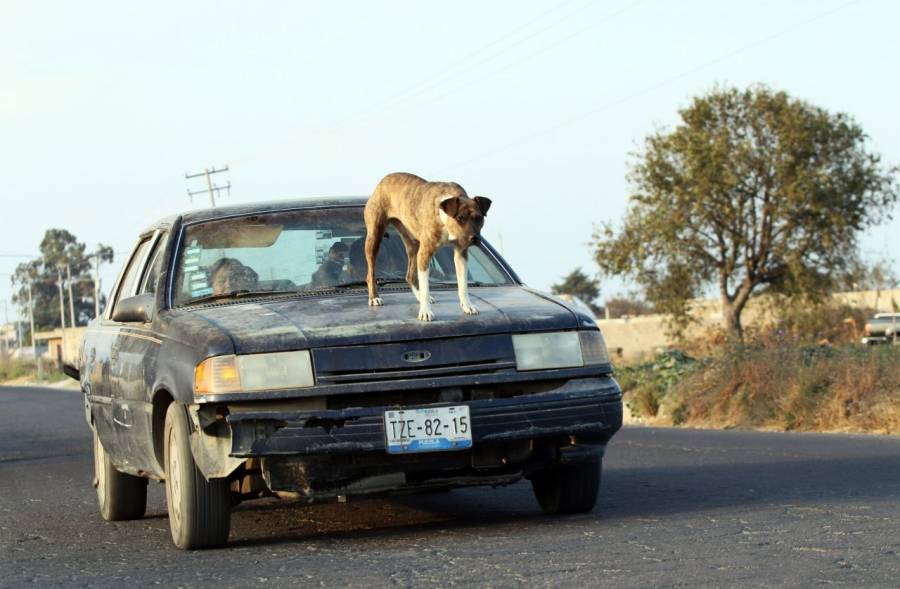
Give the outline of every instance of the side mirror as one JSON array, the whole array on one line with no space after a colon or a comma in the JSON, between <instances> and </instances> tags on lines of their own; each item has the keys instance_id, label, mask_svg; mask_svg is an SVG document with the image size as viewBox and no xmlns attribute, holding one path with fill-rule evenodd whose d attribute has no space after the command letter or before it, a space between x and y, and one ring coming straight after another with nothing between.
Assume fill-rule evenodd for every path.
<instances>
[{"instance_id":1,"label":"side mirror","mask_svg":"<svg viewBox=\"0 0 900 589\"><path fill-rule=\"evenodd\" d=\"M139 295L123 299L117 302L113 311L112 320L118 322L149 322L153 317L155 310L155 295L148 293L144 293Z\"/></svg>"},{"instance_id":2,"label":"side mirror","mask_svg":"<svg viewBox=\"0 0 900 589\"><path fill-rule=\"evenodd\" d=\"M79 369L72 365L64 363L63 366L63 373L67 376L77 381L80 381L80 373Z\"/></svg>"}]
</instances>

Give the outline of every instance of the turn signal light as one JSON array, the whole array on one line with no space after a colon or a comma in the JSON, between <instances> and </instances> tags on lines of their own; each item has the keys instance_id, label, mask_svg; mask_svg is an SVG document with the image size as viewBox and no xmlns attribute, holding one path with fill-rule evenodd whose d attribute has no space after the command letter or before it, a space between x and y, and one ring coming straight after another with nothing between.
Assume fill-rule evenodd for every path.
<instances>
[{"instance_id":1,"label":"turn signal light","mask_svg":"<svg viewBox=\"0 0 900 589\"><path fill-rule=\"evenodd\" d=\"M214 394L241 391L241 385L240 376L237 367L236 358L233 354L208 358L196 366L195 373L195 392L199 394Z\"/></svg>"}]
</instances>

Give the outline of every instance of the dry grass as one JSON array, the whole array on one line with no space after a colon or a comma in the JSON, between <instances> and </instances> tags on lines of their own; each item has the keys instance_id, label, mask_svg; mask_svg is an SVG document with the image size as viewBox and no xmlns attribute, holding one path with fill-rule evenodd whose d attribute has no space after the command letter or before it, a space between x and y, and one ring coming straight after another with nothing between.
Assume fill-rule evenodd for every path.
<instances>
[{"instance_id":1,"label":"dry grass","mask_svg":"<svg viewBox=\"0 0 900 589\"><path fill-rule=\"evenodd\" d=\"M811 307L786 305L772 313L773 320L762 327L747 329L743 345L730 344L722 330L709 330L684 343L682 352L671 352L658 356L655 361L626 367L616 372L633 416L651 424L722 428L735 427L809 431L843 431L900 434L900 346L867 347L857 343L866 317L872 315L870 310L830 304Z\"/></svg>"},{"instance_id":2,"label":"dry grass","mask_svg":"<svg viewBox=\"0 0 900 589\"><path fill-rule=\"evenodd\" d=\"M900 434L900 347L868 347L851 344L839 347L784 345L771 346L744 346L732 348L708 365L688 375L665 393L665 402L676 407L671 411L684 425L704 427L748 427L808 431L845 431Z\"/></svg>"},{"instance_id":3,"label":"dry grass","mask_svg":"<svg viewBox=\"0 0 900 589\"><path fill-rule=\"evenodd\" d=\"M15 359L8 357L0 356L0 384L7 382L18 382L22 380L34 380L34 376L36 371L34 361L24 361ZM42 361L43 374L43 378L41 382L55 382L67 378L58 368L54 363Z\"/></svg>"}]
</instances>

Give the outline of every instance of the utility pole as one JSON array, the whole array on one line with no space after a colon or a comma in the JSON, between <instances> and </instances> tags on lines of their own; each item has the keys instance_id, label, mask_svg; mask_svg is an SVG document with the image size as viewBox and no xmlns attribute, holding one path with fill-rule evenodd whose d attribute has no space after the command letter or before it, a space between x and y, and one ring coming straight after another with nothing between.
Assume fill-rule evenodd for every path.
<instances>
[{"instance_id":1,"label":"utility pole","mask_svg":"<svg viewBox=\"0 0 900 589\"><path fill-rule=\"evenodd\" d=\"M94 275L94 296L95 318L98 318L100 314L100 278L99 274L100 260L100 255L99 251L94 256L95 260Z\"/></svg>"},{"instance_id":2,"label":"utility pole","mask_svg":"<svg viewBox=\"0 0 900 589\"><path fill-rule=\"evenodd\" d=\"M63 288L61 268L57 265L59 301L61 325L62 344L58 361L62 363L62 358L66 345L66 330L65 315L64 292Z\"/></svg>"},{"instance_id":3,"label":"utility pole","mask_svg":"<svg viewBox=\"0 0 900 589\"><path fill-rule=\"evenodd\" d=\"M3 301L5 320L2 331L2 336L3 340L2 344L4 356L7 356L9 351L8 334L9 327L8 304L6 301Z\"/></svg>"},{"instance_id":4,"label":"utility pole","mask_svg":"<svg viewBox=\"0 0 900 589\"><path fill-rule=\"evenodd\" d=\"M36 346L35 337L34 314L34 305L32 295L32 289L31 278L27 284L27 288L29 303L29 313L32 354L34 358L37 370L37 377L38 381L42 380L42 373L40 359Z\"/></svg>"},{"instance_id":5,"label":"utility pole","mask_svg":"<svg viewBox=\"0 0 900 589\"><path fill-rule=\"evenodd\" d=\"M69 263L66 264L67 276L67 287L69 300L70 322L69 321L70 327L75 327L76 323L74 313L74 299L72 289L72 283L70 265Z\"/></svg>"},{"instance_id":6,"label":"utility pole","mask_svg":"<svg viewBox=\"0 0 900 589\"><path fill-rule=\"evenodd\" d=\"M229 171L228 164L221 168L207 168L202 172L191 174L185 173L185 179L190 179L200 177L205 177L207 188L193 191L188 188L187 194L193 202L193 196L207 192L210 200L210 206L215 208L216 204L215 198L221 190L227 190L229 195L231 186L230 179L225 186L214 185L211 179L211 175Z\"/></svg>"}]
</instances>

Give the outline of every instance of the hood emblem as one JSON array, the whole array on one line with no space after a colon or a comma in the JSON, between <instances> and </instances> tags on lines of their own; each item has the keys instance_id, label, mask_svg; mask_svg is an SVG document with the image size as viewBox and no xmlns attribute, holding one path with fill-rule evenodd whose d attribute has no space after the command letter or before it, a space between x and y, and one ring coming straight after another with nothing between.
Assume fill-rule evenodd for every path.
<instances>
[{"instance_id":1,"label":"hood emblem","mask_svg":"<svg viewBox=\"0 0 900 589\"><path fill-rule=\"evenodd\" d=\"M418 363L423 362L427 360L431 357L431 353L426 350L415 350L405 352L401 355L401 359L406 362L413 363Z\"/></svg>"}]
</instances>

